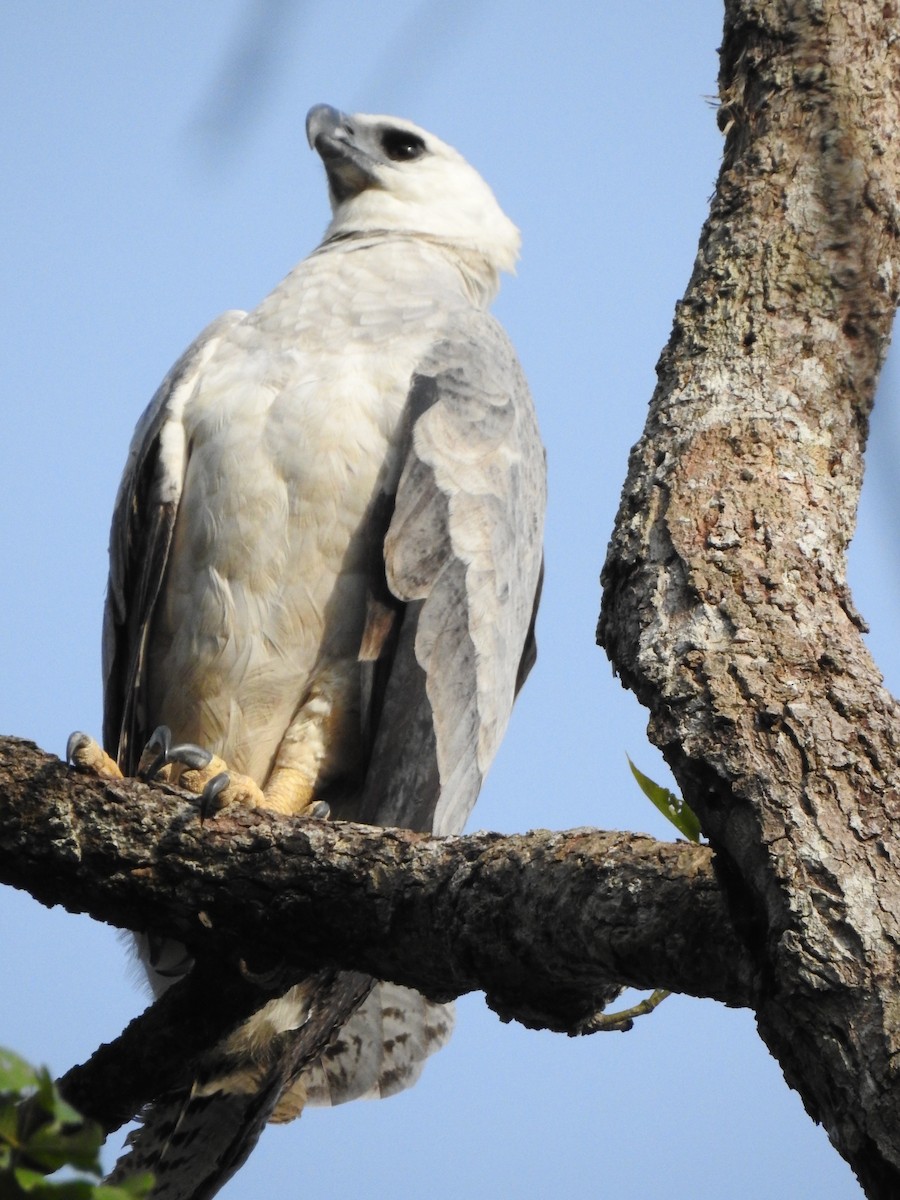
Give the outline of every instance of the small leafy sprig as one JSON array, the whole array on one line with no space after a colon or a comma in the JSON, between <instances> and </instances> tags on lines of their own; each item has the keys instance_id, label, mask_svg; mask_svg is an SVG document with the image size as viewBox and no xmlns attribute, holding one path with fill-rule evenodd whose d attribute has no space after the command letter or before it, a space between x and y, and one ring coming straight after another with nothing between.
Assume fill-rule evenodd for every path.
<instances>
[{"instance_id":1,"label":"small leafy sprig","mask_svg":"<svg viewBox=\"0 0 900 1200\"><path fill-rule=\"evenodd\" d=\"M699 820L684 799L658 784L641 772L628 757L628 762L633 775L640 788L656 807L676 828L687 840L697 843L700 841L701 831Z\"/></svg>"},{"instance_id":2,"label":"small leafy sprig","mask_svg":"<svg viewBox=\"0 0 900 1200\"><path fill-rule=\"evenodd\" d=\"M701 834L700 824L695 814L683 798L658 784L640 771L628 757L629 766L640 788L656 807L676 828L684 837L693 842L699 842ZM649 1014L671 994L666 990L659 989L630 1008L609 1013L603 1012L596 1015L587 1023L581 1032L588 1033L604 1031L630 1031L636 1018Z\"/></svg>"},{"instance_id":3,"label":"small leafy sprig","mask_svg":"<svg viewBox=\"0 0 900 1200\"><path fill-rule=\"evenodd\" d=\"M0 1200L144 1200L152 1190L153 1178L149 1173L134 1177L119 1185L103 1184L99 1150L105 1136L99 1125L83 1117L64 1100L46 1068L36 1068L11 1051L0 1048ZM48 1178L58 1172L64 1176L59 1179Z\"/></svg>"}]
</instances>

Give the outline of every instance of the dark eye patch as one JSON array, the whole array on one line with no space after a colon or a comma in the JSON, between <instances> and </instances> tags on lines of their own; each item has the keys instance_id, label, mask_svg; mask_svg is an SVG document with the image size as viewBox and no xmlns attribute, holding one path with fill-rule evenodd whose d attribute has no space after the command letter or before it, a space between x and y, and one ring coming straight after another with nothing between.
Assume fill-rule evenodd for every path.
<instances>
[{"instance_id":1,"label":"dark eye patch","mask_svg":"<svg viewBox=\"0 0 900 1200\"><path fill-rule=\"evenodd\" d=\"M381 139L381 146L388 158L397 162L414 160L422 156L425 152L426 148L424 140L417 134L403 130L393 128L384 130Z\"/></svg>"}]
</instances>

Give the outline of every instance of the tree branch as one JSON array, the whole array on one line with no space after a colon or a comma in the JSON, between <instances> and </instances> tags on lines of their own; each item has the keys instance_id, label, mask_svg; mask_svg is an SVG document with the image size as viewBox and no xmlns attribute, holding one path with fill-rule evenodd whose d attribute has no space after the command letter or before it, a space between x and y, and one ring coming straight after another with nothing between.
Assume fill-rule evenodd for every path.
<instances>
[{"instance_id":1,"label":"tree branch","mask_svg":"<svg viewBox=\"0 0 900 1200\"><path fill-rule=\"evenodd\" d=\"M486 833L442 840L402 830L286 818L263 811L226 812L202 823L195 805L173 789L130 780L107 782L76 774L28 742L0 738L0 881L24 888L45 904L58 904L115 925L178 937L204 962L245 963L244 980L236 979L223 1004L221 972L176 990L132 1025L125 1041L97 1067L106 1079L147 1073L160 1090L189 1069L185 1061L211 1045L266 998L320 967L351 970L412 986L441 1001L478 988L502 1018L575 1034L610 994L610 981L710 996L736 1006L753 1003L757 981L752 963L728 915L707 847L587 829L506 837ZM137 1094L112 1099L102 1114L105 1124L118 1122ZM152 1060L123 1072L122 1060L150 1048ZM98 1089L76 1080L69 1094L90 1097ZM247 980L275 969L267 989Z\"/></svg>"},{"instance_id":2,"label":"tree branch","mask_svg":"<svg viewBox=\"0 0 900 1200\"><path fill-rule=\"evenodd\" d=\"M278 969L254 977L206 959L201 959L187 976L176 983L144 1013L134 1019L117 1039L100 1047L85 1064L72 1067L58 1082L63 1095L84 1115L98 1122L109 1134L158 1097L194 1082L203 1053L222 1041L269 1000L284 994L303 973ZM358 972L316 971L315 1004L302 1028L304 1064L313 1060L329 1042L348 1012L342 997L351 995L350 1010L370 990L371 978ZM282 1034L283 1051L296 1059L295 1049Z\"/></svg>"}]
</instances>

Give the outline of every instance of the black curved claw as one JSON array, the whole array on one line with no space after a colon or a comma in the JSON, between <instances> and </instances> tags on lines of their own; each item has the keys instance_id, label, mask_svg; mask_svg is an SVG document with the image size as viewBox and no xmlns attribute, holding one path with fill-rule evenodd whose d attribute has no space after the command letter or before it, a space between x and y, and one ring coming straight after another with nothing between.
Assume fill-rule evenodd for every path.
<instances>
[{"instance_id":1,"label":"black curved claw","mask_svg":"<svg viewBox=\"0 0 900 1200\"><path fill-rule=\"evenodd\" d=\"M326 802L318 799L311 804L304 815L312 819L325 820L329 820L331 816L331 812L330 805Z\"/></svg>"},{"instance_id":2,"label":"black curved claw","mask_svg":"<svg viewBox=\"0 0 900 1200\"><path fill-rule=\"evenodd\" d=\"M198 770L207 766L213 757L211 752L193 743L184 743L169 747L167 762L177 762L192 770Z\"/></svg>"},{"instance_id":3,"label":"black curved claw","mask_svg":"<svg viewBox=\"0 0 900 1200\"><path fill-rule=\"evenodd\" d=\"M173 745L171 730L164 724L155 729L145 748L144 753L156 751L155 756L149 765L142 773L142 779L152 780L164 766L177 761L189 769L197 770L207 766L212 757L211 752L191 743Z\"/></svg>"},{"instance_id":4,"label":"black curved claw","mask_svg":"<svg viewBox=\"0 0 900 1200\"><path fill-rule=\"evenodd\" d=\"M69 765L74 765L74 755L79 748L91 741L90 736L81 731L74 731L67 740L65 761Z\"/></svg>"},{"instance_id":5,"label":"black curved claw","mask_svg":"<svg viewBox=\"0 0 900 1200\"><path fill-rule=\"evenodd\" d=\"M141 777L148 781L153 780L163 766L167 764L172 738L171 731L168 726L160 725L153 732L144 749L144 756L150 752L155 752L155 756L150 763L141 773Z\"/></svg>"},{"instance_id":6,"label":"black curved claw","mask_svg":"<svg viewBox=\"0 0 900 1200\"><path fill-rule=\"evenodd\" d=\"M219 803L219 797L222 792L230 783L230 776L224 772L213 777L205 786L200 796L200 815L202 821L216 812L223 806Z\"/></svg>"}]
</instances>

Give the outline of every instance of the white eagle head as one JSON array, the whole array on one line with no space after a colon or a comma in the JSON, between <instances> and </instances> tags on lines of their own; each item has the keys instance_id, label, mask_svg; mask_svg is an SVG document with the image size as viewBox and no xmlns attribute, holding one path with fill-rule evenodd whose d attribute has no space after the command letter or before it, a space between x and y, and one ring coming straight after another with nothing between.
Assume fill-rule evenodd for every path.
<instances>
[{"instance_id":1,"label":"white eagle head","mask_svg":"<svg viewBox=\"0 0 900 1200\"><path fill-rule=\"evenodd\" d=\"M388 230L430 236L481 255L493 272L512 271L519 253L520 235L514 224L505 216L488 185L454 148L408 121L388 116L363 114L348 115L325 104L312 107L307 118L307 137L325 164L333 215L328 234Z\"/></svg>"}]
</instances>

